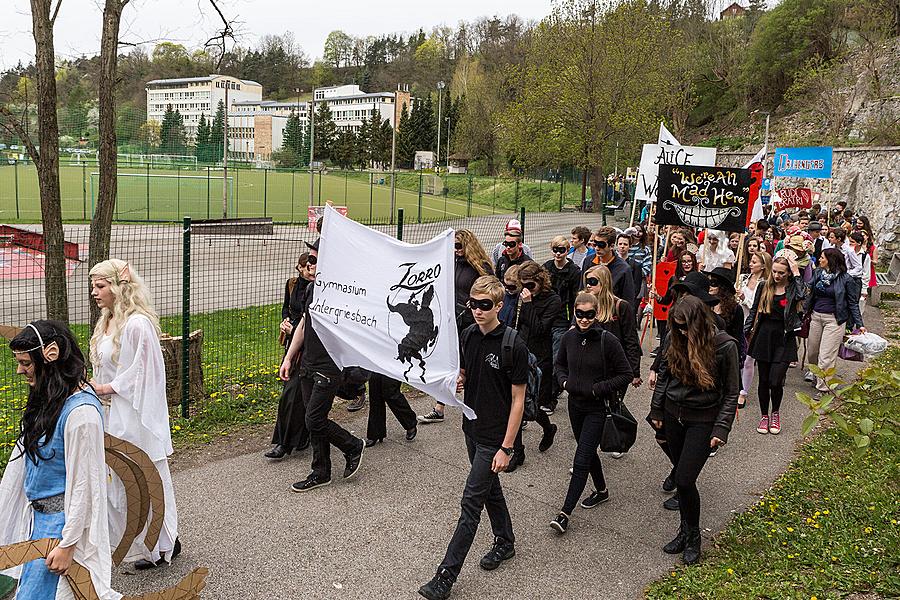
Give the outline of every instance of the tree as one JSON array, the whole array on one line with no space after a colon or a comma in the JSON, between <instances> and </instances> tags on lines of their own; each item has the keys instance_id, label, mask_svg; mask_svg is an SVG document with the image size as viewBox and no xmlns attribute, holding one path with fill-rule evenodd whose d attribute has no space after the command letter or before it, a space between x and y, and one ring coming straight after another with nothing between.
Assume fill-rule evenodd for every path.
<instances>
[{"instance_id":1,"label":"tree","mask_svg":"<svg viewBox=\"0 0 900 600\"><path fill-rule=\"evenodd\" d=\"M327 104L323 102L317 108L315 116L314 133L315 137L314 141L315 145L314 155L316 160L324 160L332 158L332 150L337 134L337 129L333 119L331 111Z\"/></svg>"},{"instance_id":2,"label":"tree","mask_svg":"<svg viewBox=\"0 0 900 600\"><path fill-rule=\"evenodd\" d=\"M303 134L298 115L292 111L286 122L283 138L282 149L284 151L281 156L281 166L293 168L299 166L299 160L302 154L304 145Z\"/></svg>"},{"instance_id":3,"label":"tree","mask_svg":"<svg viewBox=\"0 0 900 600\"><path fill-rule=\"evenodd\" d=\"M223 159L224 149L224 129L225 111L224 102L220 100L217 107L216 113L214 117L210 131L209 143L210 153L210 162L218 162Z\"/></svg>"},{"instance_id":4,"label":"tree","mask_svg":"<svg viewBox=\"0 0 900 600\"><path fill-rule=\"evenodd\" d=\"M35 45L36 98L38 118L38 145L34 144L29 132L24 125L27 121L27 109L24 122L6 106L0 106L0 126L9 133L14 133L22 142L36 167L42 218L42 231L45 246L44 281L48 318L68 322L68 302L59 174L59 133L57 113L57 94L53 29L62 0L31 0L32 28Z\"/></svg>"},{"instance_id":5,"label":"tree","mask_svg":"<svg viewBox=\"0 0 900 600\"><path fill-rule=\"evenodd\" d=\"M379 131L377 139L374 145L374 162L384 171L390 163L391 159L393 129L389 120L385 119L382 123Z\"/></svg>"},{"instance_id":6,"label":"tree","mask_svg":"<svg viewBox=\"0 0 900 600\"><path fill-rule=\"evenodd\" d=\"M195 156L199 162L209 162L210 158L210 126L206 120L205 115L201 114L197 128L195 143Z\"/></svg>"},{"instance_id":7,"label":"tree","mask_svg":"<svg viewBox=\"0 0 900 600\"><path fill-rule=\"evenodd\" d=\"M336 135L331 153L332 160L339 168L344 169L352 168L358 161L356 135L349 127L339 130Z\"/></svg>"},{"instance_id":8,"label":"tree","mask_svg":"<svg viewBox=\"0 0 900 600\"><path fill-rule=\"evenodd\" d=\"M500 153L500 130L505 101L501 94L503 74L486 70L480 60L470 59L464 64L458 64L457 73L453 78L465 95L467 101L460 106L458 124L454 126L452 142L456 150L476 159L485 160L487 172L491 174L495 173L497 161Z\"/></svg>"},{"instance_id":9,"label":"tree","mask_svg":"<svg viewBox=\"0 0 900 600\"><path fill-rule=\"evenodd\" d=\"M344 66L349 66L353 48L353 39L343 31L336 30L329 33L326 39L324 46L323 55L326 61L335 69Z\"/></svg>"},{"instance_id":10,"label":"tree","mask_svg":"<svg viewBox=\"0 0 900 600\"><path fill-rule=\"evenodd\" d=\"M397 166L404 167L408 167L412 164L415 150L414 143L414 134L412 128L412 123L408 109L405 102L402 107L401 114L397 129L396 152L396 160Z\"/></svg>"},{"instance_id":11,"label":"tree","mask_svg":"<svg viewBox=\"0 0 900 600\"><path fill-rule=\"evenodd\" d=\"M504 113L504 137L511 155L522 165L576 165L590 172L590 185L595 208L599 210L604 161L610 158L612 145L617 141L627 148L637 149L642 141L650 138L666 105L677 71L668 50L679 41L679 35L668 26L665 16L644 0L629 0L616 4L609 0L562 0L537 28L527 49L526 65L517 71L514 85L519 91L518 97Z\"/></svg>"},{"instance_id":12,"label":"tree","mask_svg":"<svg viewBox=\"0 0 900 600\"><path fill-rule=\"evenodd\" d=\"M125 103L120 106L116 116L115 129L117 144L131 144L136 142L139 138L139 132L144 120L144 114L130 103Z\"/></svg>"},{"instance_id":13,"label":"tree","mask_svg":"<svg viewBox=\"0 0 900 600\"><path fill-rule=\"evenodd\" d=\"M183 120L178 110L173 110L171 105L167 105L160 131L160 152L167 154L183 154L185 145L185 132Z\"/></svg>"}]
</instances>

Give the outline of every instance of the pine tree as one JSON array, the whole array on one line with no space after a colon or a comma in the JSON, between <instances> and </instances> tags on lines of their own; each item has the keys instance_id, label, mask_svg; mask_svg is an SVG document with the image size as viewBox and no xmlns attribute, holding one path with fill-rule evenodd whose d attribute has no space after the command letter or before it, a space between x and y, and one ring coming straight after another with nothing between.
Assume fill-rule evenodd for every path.
<instances>
[{"instance_id":1,"label":"pine tree","mask_svg":"<svg viewBox=\"0 0 900 600\"><path fill-rule=\"evenodd\" d=\"M391 157L391 150L393 130L389 120L384 120L381 125L373 150L374 154L374 162L378 164L382 170L386 169L390 163Z\"/></svg>"},{"instance_id":2,"label":"pine tree","mask_svg":"<svg viewBox=\"0 0 900 600\"><path fill-rule=\"evenodd\" d=\"M195 142L195 155L199 163L200 162L208 162L210 154L209 143L210 145L210 128L204 114L201 114L198 124Z\"/></svg>"},{"instance_id":3,"label":"pine tree","mask_svg":"<svg viewBox=\"0 0 900 600\"><path fill-rule=\"evenodd\" d=\"M373 109L372 113L363 117L357 136L357 156L359 164L364 168L371 160L371 152L372 144L378 123L375 110Z\"/></svg>"},{"instance_id":4,"label":"pine tree","mask_svg":"<svg viewBox=\"0 0 900 600\"><path fill-rule=\"evenodd\" d=\"M298 158L298 167L303 168L307 168L309 165L310 141L310 124L307 120L307 125L303 129L303 133L300 151Z\"/></svg>"},{"instance_id":5,"label":"pine tree","mask_svg":"<svg viewBox=\"0 0 900 600\"><path fill-rule=\"evenodd\" d=\"M169 142L172 130L175 125L175 112L174 112L171 104L168 104L166 108L160 130L160 151L167 154L169 151Z\"/></svg>"},{"instance_id":6,"label":"pine tree","mask_svg":"<svg viewBox=\"0 0 900 600\"><path fill-rule=\"evenodd\" d=\"M283 138L283 147L290 150L298 159L303 149L303 133L298 116L293 110L286 122Z\"/></svg>"},{"instance_id":7,"label":"pine tree","mask_svg":"<svg viewBox=\"0 0 900 600\"><path fill-rule=\"evenodd\" d=\"M431 94L427 94L424 100L419 103L418 112L418 138L416 146L416 150L431 151L435 151L436 137L435 116Z\"/></svg>"},{"instance_id":8,"label":"pine tree","mask_svg":"<svg viewBox=\"0 0 900 600\"><path fill-rule=\"evenodd\" d=\"M209 139L209 162L218 162L222 160L224 148L224 129L225 111L224 102L220 100L217 107L216 113L212 122Z\"/></svg>"},{"instance_id":9,"label":"pine tree","mask_svg":"<svg viewBox=\"0 0 900 600\"><path fill-rule=\"evenodd\" d=\"M344 128L337 132L332 149L332 160L342 169L347 169L352 167L357 161L357 143L356 134L349 128Z\"/></svg>"},{"instance_id":10,"label":"pine tree","mask_svg":"<svg viewBox=\"0 0 900 600\"><path fill-rule=\"evenodd\" d=\"M330 108L323 102L316 111L315 118L314 140L315 146L315 159L320 161L328 159L332 159L332 150L336 140L337 130Z\"/></svg>"},{"instance_id":11,"label":"pine tree","mask_svg":"<svg viewBox=\"0 0 900 600\"><path fill-rule=\"evenodd\" d=\"M397 134L396 159L398 166L407 166L411 165L414 155L414 134L413 127L409 112L405 103L403 104Z\"/></svg>"}]
</instances>

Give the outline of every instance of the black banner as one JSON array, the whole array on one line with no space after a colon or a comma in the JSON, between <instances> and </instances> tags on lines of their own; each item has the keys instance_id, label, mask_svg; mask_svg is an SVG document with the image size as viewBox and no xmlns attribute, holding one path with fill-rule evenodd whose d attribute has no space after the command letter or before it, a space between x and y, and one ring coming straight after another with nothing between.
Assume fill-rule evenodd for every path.
<instances>
[{"instance_id":1,"label":"black banner","mask_svg":"<svg viewBox=\"0 0 900 600\"><path fill-rule=\"evenodd\" d=\"M745 232L751 185L751 170L712 166L696 166L660 165L659 169L657 206L655 222L661 225L683 225L696 228L706 228L738 232Z\"/></svg>"}]
</instances>

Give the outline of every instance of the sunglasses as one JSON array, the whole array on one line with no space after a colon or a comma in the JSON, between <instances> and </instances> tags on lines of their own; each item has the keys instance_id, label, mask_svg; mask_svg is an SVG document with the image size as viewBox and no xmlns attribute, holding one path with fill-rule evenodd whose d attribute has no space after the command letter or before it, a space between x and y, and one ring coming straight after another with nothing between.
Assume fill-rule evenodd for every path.
<instances>
[{"instance_id":1,"label":"sunglasses","mask_svg":"<svg viewBox=\"0 0 900 600\"><path fill-rule=\"evenodd\" d=\"M467 299L466 305L471 311L477 310L488 311L494 308L494 302L489 299L476 299L471 297Z\"/></svg>"},{"instance_id":2,"label":"sunglasses","mask_svg":"<svg viewBox=\"0 0 900 600\"><path fill-rule=\"evenodd\" d=\"M515 241L504 241L502 245L508 248L513 248L517 246L519 242Z\"/></svg>"},{"instance_id":3,"label":"sunglasses","mask_svg":"<svg viewBox=\"0 0 900 600\"><path fill-rule=\"evenodd\" d=\"M600 249L604 249L608 247L608 242L601 240L591 240L590 245Z\"/></svg>"},{"instance_id":4,"label":"sunglasses","mask_svg":"<svg viewBox=\"0 0 900 600\"><path fill-rule=\"evenodd\" d=\"M460 250L463 249L463 244L459 242L455 242L454 247L456 250Z\"/></svg>"},{"instance_id":5,"label":"sunglasses","mask_svg":"<svg viewBox=\"0 0 900 600\"><path fill-rule=\"evenodd\" d=\"M514 284L504 284L505 289L510 292L512 293L517 291L518 290L518 286Z\"/></svg>"},{"instance_id":6,"label":"sunglasses","mask_svg":"<svg viewBox=\"0 0 900 600\"><path fill-rule=\"evenodd\" d=\"M567 248L563 247L552 247L551 251L555 254L567 253Z\"/></svg>"},{"instance_id":7,"label":"sunglasses","mask_svg":"<svg viewBox=\"0 0 900 600\"><path fill-rule=\"evenodd\" d=\"M590 277L585 280L586 285L592 286L596 286L599 285L600 281L598 278L592 277Z\"/></svg>"},{"instance_id":8,"label":"sunglasses","mask_svg":"<svg viewBox=\"0 0 900 600\"><path fill-rule=\"evenodd\" d=\"M537 287L537 283L532 281L527 281L529 282L523 282L522 286L530 291L534 291Z\"/></svg>"},{"instance_id":9,"label":"sunglasses","mask_svg":"<svg viewBox=\"0 0 900 600\"><path fill-rule=\"evenodd\" d=\"M307 258L307 265L316 265L317 263L317 256L312 255Z\"/></svg>"},{"instance_id":10,"label":"sunglasses","mask_svg":"<svg viewBox=\"0 0 900 600\"><path fill-rule=\"evenodd\" d=\"M592 320L596 318L597 312L595 309L592 309L585 311L577 309L574 312L576 319L583 320Z\"/></svg>"}]
</instances>

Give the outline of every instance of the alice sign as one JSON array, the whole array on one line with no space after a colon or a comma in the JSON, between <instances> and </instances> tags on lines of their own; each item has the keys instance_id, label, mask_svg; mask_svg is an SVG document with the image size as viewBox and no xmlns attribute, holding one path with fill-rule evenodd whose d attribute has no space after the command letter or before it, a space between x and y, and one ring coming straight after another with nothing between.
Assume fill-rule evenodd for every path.
<instances>
[{"instance_id":1,"label":"alice sign","mask_svg":"<svg viewBox=\"0 0 900 600\"><path fill-rule=\"evenodd\" d=\"M657 196L658 173L661 165L675 165L679 166L694 165L713 166L716 161L716 148L702 147L678 146L662 144L644 144L642 152L636 189L636 199L651 202L656 202Z\"/></svg>"},{"instance_id":2,"label":"alice sign","mask_svg":"<svg viewBox=\"0 0 900 600\"><path fill-rule=\"evenodd\" d=\"M659 169L659 180L658 201L655 222L660 225L683 225L689 227L741 232L745 230L750 199L752 178L750 169L731 168L711 166L682 166L662 165Z\"/></svg>"},{"instance_id":3,"label":"alice sign","mask_svg":"<svg viewBox=\"0 0 900 600\"><path fill-rule=\"evenodd\" d=\"M832 175L832 147L799 147L795 148L776 148L774 160L774 177L780 177L811 178L816 179L830 179Z\"/></svg>"}]
</instances>

